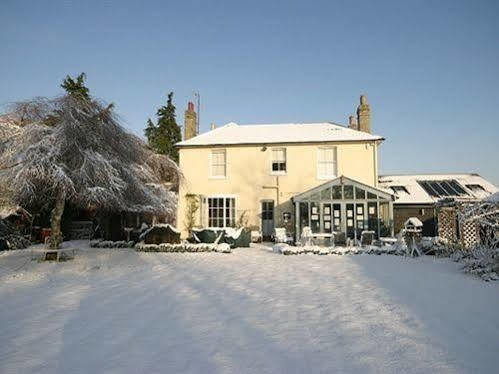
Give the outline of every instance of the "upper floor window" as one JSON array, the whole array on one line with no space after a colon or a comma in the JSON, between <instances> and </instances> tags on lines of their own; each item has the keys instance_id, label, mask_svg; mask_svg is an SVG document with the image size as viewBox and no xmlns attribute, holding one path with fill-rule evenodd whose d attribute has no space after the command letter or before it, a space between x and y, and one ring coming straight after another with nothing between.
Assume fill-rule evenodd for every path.
<instances>
[{"instance_id":1,"label":"upper floor window","mask_svg":"<svg viewBox=\"0 0 499 374\"><path fill-rule=\"evenodd\" d=\"M271 170L272 174L280 174L278 175L286 174L286 149L284 148L275 148L277 149L272 149L272 168Z\"/></svg>"},{"instance_id":2,"label":"upper floor window","mask_svg":"<svg viewBox=\"0 0 499 374\"><path fill-rule=\"evenodd\" d=\"M318 149L317 174L318 179L331 179L337 177L337 152L336 147L322 147Z\"/></svg>"},{"instance_id":3,"label":"upper floor window","mask_svg":"<svg viewBox=\"0 0 499 374\"><path fill-rule=\"evenodd\" d=\"M211 177L216 178L226 178L226 165L227 163L226 150L222 149L223 150L211 150Z\"/></svg>"}]
</instances>

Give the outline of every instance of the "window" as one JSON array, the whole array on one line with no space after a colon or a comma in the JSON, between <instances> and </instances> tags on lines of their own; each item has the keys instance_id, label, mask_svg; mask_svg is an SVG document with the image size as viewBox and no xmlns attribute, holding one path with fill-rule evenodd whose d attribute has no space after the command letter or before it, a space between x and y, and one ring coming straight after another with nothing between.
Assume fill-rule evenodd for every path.
<instances>
[{"instance_id":1,"label":"window","mask_svg":"<svg viewBox=\"0 0 499 374\"><path fill-rule=\"evenodd\" d=\"M211 155L211 177L216 178L225 178L226 176L226 151L224 150L212 150Z\"/></svg>"},{"instance_id":2,"label":"window","mask_svg":"<svg viewBox=\"0 0 499 374\"><path fill-rule=\"evenodd\" d=\"M443 181L418 181L422 188L431 196L437 198L453 197L465 195L468 195L459 183L455 180L447 180Z\"/></svg>"},{"instance_id":3,"label":"window","mask_svg":"<svg viewBox=\"0 0 499 374\"><path fill-rule=\"evenodd\" d=\"M326 148L318 148L318 154L317 173L318 179L331 179L336 177L337 171L337 156L336 147L330 147Z\"/></svg>"},{"instance_id":4,"label":"window","mask_svg":"<svg viewBox=\"0 0 499 374\"><path fill-rule=\"evenodd\" d=\"M470 190L471 190L474 195L480 198L487 197L489 194L486 189L482 186L478 184L466 184L466 187Z\"/></svg>"},{"instance_id":5,"label":"window","mask_svg":"<svg viewBox=\"0 0 499 374\"><path fill-rule=\"evenodd\" d=\"M405 196L410 194L405 186L390 186L390 187L397 196Z\"/></svg>"},{"instance_id":6,"label":"window","mask_svg":"<svg viewBox=\"0 0 499 374\"><path fill-rule=\"evenodd\" d=\"M281 174L286 174L286 149L284 148L281 148L277 149L272 149L272 168L271 173L274 174L283 175Z\"/></svg>"},{"instance_id":7,"label":"window","mask_svg":"<svg viewBox=\"0 0 499 374\"><path fill-rule=\"evenodd\" d=\"M225 197L213 197L208 199L208 227L235 227L235 198Z\"/></svg>"}]
</instances>

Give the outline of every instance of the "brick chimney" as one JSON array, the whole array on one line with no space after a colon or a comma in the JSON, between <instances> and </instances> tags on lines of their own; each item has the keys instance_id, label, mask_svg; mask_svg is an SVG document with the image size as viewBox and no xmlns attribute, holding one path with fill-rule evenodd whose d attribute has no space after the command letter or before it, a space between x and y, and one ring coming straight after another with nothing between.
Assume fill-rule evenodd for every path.
<instances>
[{"instance_id":1,"label":"brick chimney","mask_svg":"<svg viewBox=\"0 0 499 374\"><path fill-rule=\"evenodd\" d=\"M360 98L360 104L357 109L357 114L358 130L361 131L368 133L371 133L370 120L370 108L365 95L361 95Z\"/></svg>"},{"instance_id":2,"label":"brick chimney","mask_svg":"<svg viewBox=\"0 0 499 374\"><path fill-rule=\"evenodd\" d=\"M210 126L210 130L212 130L216 129L216 124L215 123L211 123Z\"/></svg>"},{"instance_id":3,"label":"brick chimney","mask_svg":"<svg viewBox=\"0 0 499 374\"><path fill-rule=\"evenodd\" d=\"M354 130L358 130L358 126L357 121L354 116L349 116L349 122L348 126L349 128Z\"/></svg>"},{"instance_id":4,"label":"brick chimney","mask_svg":"<svg viewBox=\"0 0 499 374\"><path fill-rule=\"evenodd\" d=\"M197 116L195 111L194 109L194 105L192 102L188 102L188 106L187 109L184 114L184 140L187 140L197 135L197 127L196 120Z\"/></svg>"}]
</instances>

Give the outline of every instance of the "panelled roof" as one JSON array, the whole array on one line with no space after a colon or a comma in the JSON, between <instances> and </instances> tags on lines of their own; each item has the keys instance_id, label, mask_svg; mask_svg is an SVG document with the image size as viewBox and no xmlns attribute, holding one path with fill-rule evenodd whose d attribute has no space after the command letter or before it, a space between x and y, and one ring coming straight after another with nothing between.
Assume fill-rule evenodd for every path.
<instances>
[{"instance_id":1,"label":"panelled roof","mask_svg":"<svg viewBox=\"0 0 499 374\"><path fill-rule=\"evenodd\" d=\"M407 192L394 192L397 197L394 204L432 204L441 199L430 195L423 187L420 182L435 181L435 182L446 181L455 181L461 186L465 193L458 196L451 196L459 200L478 200L488 196L497 192L498 188L477 174L472 173L464 174L430 174L408 175L383 175L379 177L379 186L385 189L389 189L395 186L404 186ZM471 185L479 185L484 189L474 190L469 187Z\"/></svg>"},{"instance_id":2,"label":"panelled roof","mask_svg":"<svg viewBox=\"0 0 499 374\"><path fill-rule=\"evenodd\" d=\"M231 123L202 134L190 139L177 143L178 147L193 146L230 145L256 144L324 142L359 141L367 141L384 140L381 136L371 134L351 129L347 127L330 122L321 122L319 123L296 123L274 124L258 124L240 125L236 123Z\"/></svg>"}]
</instances>

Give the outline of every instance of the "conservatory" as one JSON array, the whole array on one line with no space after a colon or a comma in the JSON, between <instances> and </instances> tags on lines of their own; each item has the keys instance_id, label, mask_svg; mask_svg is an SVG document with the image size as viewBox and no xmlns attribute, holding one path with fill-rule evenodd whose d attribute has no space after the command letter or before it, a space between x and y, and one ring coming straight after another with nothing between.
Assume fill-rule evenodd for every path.
<instances>
[{"instance_id":1,"label":"conservatory","mask_svg":"<svg viewBox=\"0 0 499 374\"><path fill-rule=\"evenodd\" d=\"M298 195L293 198L295 209L297 241L299 240L304 227L309 227L314 236L330 237L342 233L349 239L360 239L363 231L373 231L377 238L393 236L393 205L394 195L385 191L356 181L346 177L342 176L337 178Z\"/></svg>"}]
</instances>

